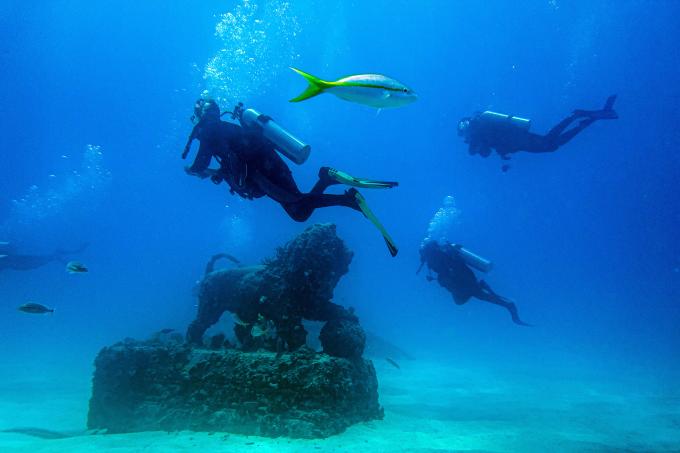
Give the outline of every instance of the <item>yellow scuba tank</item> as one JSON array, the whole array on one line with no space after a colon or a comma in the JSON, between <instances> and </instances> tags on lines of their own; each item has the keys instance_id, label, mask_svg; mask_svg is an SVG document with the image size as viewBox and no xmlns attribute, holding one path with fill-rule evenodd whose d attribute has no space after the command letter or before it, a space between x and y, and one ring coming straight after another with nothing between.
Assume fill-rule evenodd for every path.
<instances>
[{"instance_id":1,"label":"yellow scuba tank","mask_svg":"<svg viewBox=\"0 0 680 453\"><path fill-rule=\"evenodd\" d=\"M509 124L517 128L525 130L529 130L531 123L529 119L522 118L490 111L484 111L477 117L481 120L489 124Z\"/></svg>"},{"instance_id":2,"label":"yellow scuba tank","mask_svg":"<svg viewBox=\"0 0 680 453\"><path fill-rule=\"evenodd\" d=\"M253 109L244 109L240 102L234 111L232 116L239 119L243 127L248 128L258 128L261 132L263 136L273 143L278 151L296 164L303 164L307 159L311 151L311 146L303 142L291 134L269 117Z\"/></svg>"}]
</instances>

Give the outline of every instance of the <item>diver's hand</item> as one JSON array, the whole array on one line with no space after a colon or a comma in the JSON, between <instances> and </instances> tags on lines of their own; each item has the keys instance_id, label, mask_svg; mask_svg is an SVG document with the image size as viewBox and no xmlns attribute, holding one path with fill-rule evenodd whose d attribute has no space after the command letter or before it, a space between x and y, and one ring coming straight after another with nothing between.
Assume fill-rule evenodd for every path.
<instances>
[{"instance_id":1,"label":"diver's hand","mask_svg":"<svg viewBox=\"0 0 680 453\"><path fill-rule=\"evenodd\" d=\"M185 166L184 169L185 173L192 176L196 176L202 179L206 179L210 175L204 171L200 171L200 172L192 170L190 166Z\"/></svg>"}]
</instances>

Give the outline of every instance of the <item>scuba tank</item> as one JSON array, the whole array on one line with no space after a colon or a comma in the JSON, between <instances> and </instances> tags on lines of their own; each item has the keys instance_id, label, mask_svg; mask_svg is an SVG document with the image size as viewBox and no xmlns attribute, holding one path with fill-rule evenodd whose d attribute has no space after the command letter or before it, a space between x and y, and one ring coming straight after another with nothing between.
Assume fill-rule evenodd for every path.
<instances>
[{"instance_id":1,"label":"scuba tank","mask_svg":"<svg viewBox=\"0 0 680 453\"><path fill-rule=\"evenodd\" d=\"M459 245L452 245L466 264L482 272L489 272L493 267L493 263L490 261L466 249Z\"/></svg>"},{"instance_id":2,"label":"scuba tank","mask_svg":"<svg viewBox=\"0 0 680 453\"><path fill-rule=\"evenodd\" d=\"M258 128L261 132L263 136L273 143L278 151L296 164L303 164L307 159L311 151L311 146L302 142L284 129L271 118L258 112L253 109L244 109L243 104L239 103L232 113L232 119L238 119L244 128Z\"/></svg>"},{"instance_id":3,"label":"scuba tank","mask_svg":"<svg viewBox=\"0 0 680 453\"><path fill-rule=\"evenodd\" d=\"M478 117L480 120L489 124L509 124L514 127L528 131L531 124L531 120L510 115L498 113L490 111L483 111Z\"/></svg>"}]
</instances>

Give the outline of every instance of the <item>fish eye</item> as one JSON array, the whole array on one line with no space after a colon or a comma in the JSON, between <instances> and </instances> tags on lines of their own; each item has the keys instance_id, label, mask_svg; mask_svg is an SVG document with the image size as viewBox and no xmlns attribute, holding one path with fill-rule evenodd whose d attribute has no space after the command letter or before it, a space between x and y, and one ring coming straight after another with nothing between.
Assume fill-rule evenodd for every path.
<instances>
[{"instance_id":1,"label":"fish eye","mask_svg":"<svg viewBox=\"0 0 680 453\"><path fill-rule=\"evenodd\" d=\"M408 93L409 90L406 88L404 88L403 91L404 93Z\"/></svg>"}]
</instances>

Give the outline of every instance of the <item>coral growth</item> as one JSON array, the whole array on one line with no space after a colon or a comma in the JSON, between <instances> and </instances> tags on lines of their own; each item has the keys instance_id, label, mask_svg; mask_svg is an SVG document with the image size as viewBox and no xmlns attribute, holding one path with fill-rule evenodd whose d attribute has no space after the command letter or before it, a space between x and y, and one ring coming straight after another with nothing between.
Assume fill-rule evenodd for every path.
<instances>
[{"instance_id":1,"label":"coral growth","mask_svg":"<svg viewBox=\"0 0 680 453\"><path fill-rule=\"evenodd\" d=\"M314 225L281 248L264 265L213 271L214 260L228 255L217 255L208 264L205 277L200 285L198 314L187 330L187 343L180 334L161 331L145 342L126 340L102 350L96 360L88 423L89 429L106 429L111 433L153 430L172 430L225 431L248 434L313 438L337 434L356 422L382 418L383 411L378 402L376 373L371 362L362 358L367 337L353 312L332 302L334 288L342 276L347 273L353 254L337 236L334 225ZM225 310L233 313L236 321L234 330L240 345L237 350L219 333L204 340L204 332L220 319ZM307 334L302 319L326 322L319 336L324 353L317 353L305 346Z\"/></svg>"},{"instance_id":2,"label":"coral growth","mask_svg":"<svg viewBox=\"0 0 680 453\"><path fill-rule=\"evenodd\" d=\"M188 328L187 339L194 344L203 344L202 336L209 327L217 322L225 311L234 312L242 322L235 326L235 335L246 350L266 349L279 352L283 350L293 351L305 344L307 334L302 323L303 319L319 321L345 320L345 324L353 323L352 329L335 330L335 337L345 332L349 335L345 340L350 343L356 343L355 336L363 333L353 312L332 302L333 291L342 276L347 273L353 255L336 233L335 224L317 224L310 227L277 251L274 257L265 261L264 265L215 271L207 274L200 285L198 315ZM334 356L338 348L331 346L324 351ZM343 338L334 338L333 342L343 342ZM348 357L343 350L338 357ZM363 339L361 345L358 357L363 350Z\"/></svg>"}]
</instances>

